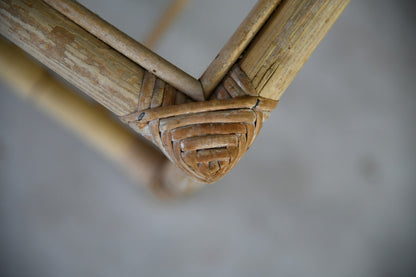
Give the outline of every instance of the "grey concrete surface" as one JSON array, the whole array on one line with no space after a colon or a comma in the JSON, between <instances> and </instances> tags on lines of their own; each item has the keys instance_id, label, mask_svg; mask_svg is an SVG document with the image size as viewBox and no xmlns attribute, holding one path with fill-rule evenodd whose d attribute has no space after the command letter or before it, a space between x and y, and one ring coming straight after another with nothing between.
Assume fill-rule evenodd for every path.
<instances>
[{"instance_id":1,"label":"grey concrete surface","mask_svg":"<svg viewBox=\"0 0 416 277\"><path fill-rule=\"evenodd\" d=\"M112 164L34 107L16 98L4 84L0 84L0 276L320 276L414 276L416 251L416 218L415 214L416 160L415 22L412 1L373 1L352 2L288 89L255 143L236 168L220 182L209 186L191 198L165 203L154 199L147 191L131 181ZM243 0L211 1L195 0L183 17L174 24L156 51L195 76L199 76L247 12L254 1ZM83 0L85 4L122 29L138 39L143 36L167 1L106 1Z\"/></svg>"}]
</instances>

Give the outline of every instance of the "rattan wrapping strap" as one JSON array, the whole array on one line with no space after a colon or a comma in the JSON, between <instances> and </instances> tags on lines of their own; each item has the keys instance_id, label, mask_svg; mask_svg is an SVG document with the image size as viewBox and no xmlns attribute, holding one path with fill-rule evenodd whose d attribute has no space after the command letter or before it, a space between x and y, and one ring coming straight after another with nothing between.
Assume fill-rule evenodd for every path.
<instances>
[{"instance_id":1,"label":"rattan wrapping strap","mask_svg":"<svg viewBox=\"0 0 416 277\"><path fill-rule=\"evenodd\" d=\"M146 73L140 92L138 111L121 119L159 147L172 162L189 175L199 182L208 183L217 181L232 169L246 152L255 139L262 126L264 120L268 118L271 112L279 102L257 96L254 88L243 71L236 64L219 85L209 100L202 102L194 102L182 93L150 73Z\"/></svg>"}]
</instances>

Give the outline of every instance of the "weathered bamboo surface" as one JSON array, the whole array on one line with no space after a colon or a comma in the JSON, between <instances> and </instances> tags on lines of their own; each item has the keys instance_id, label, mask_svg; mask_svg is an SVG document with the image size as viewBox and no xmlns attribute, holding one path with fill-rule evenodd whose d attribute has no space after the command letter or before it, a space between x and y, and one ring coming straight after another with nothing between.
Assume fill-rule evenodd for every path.
<instances>
[{"instance_id":1,"label":"weathered bamboo surface","mask_svg":"<svg viewBox=\"0 0 416 277\"><path fill-rule=\"evenodd\" d=\"M259 0L224 46L216 57L211 63L200 78L201 83L204 90L205 96L207 99L213 91L227 73L235 63L240 56L275 9L282 0Z\"/></svg>"},{"instance_id":2,"label":"weathered bamboo surface","mask_svg":"<svg viewBox=\"0 0 416 277\"><path fill-rule=\"evenodd\" d=\"M278 100L282 94L290 84L296 75L331 27L347 5L350 0L283 0L273 14L262 30L256 37L239 63L242 69L247 75L252 82L254 87L262 97Z\"/></svg>"},{"instance_id":3,"label":"weathered bamboo surface","mask_svg":"<svg viewBox=\"0 0 416 277\"><path fill-rule=\"evenodd\" d=\"M204 96L200 82L191 76L159 56L150 50L93 13L77 2L72 0L43 0L47 3L67 17L109 45L161 79L173 86L179 89L193 99L200 101L204 100Z\"/></svg>"},{"instance_id":4,"label":"weathered bamboo surface","mask_svg":"<svg viewBox=\"0 0 416 277\"><path fill-rule=\"evenodd\" d=\"M0 32L27 52L71 83L116 114L120 116L133 112L137 106L138 100L138 94L143 76L144 70L139 66L87 32L42 1L36 0L0 0Z\"/></svg>"},{"instance_id":5,"label":"weathered bamboo surface","mask_svg":"<svg viewBox=\"0 0 416 277\"><path fill-rule=\"evenodd\" d=\"M167 195L176 195L188 193L199 187L199 184L194 183L177 169L163 154L116 122L103 108L94 103L89 102L55 79L45 70L26 56L23 51L0 37L0 79L13 88L20 97L35 104L44 112L48 114L55 120L71 130L91 146L111 160L137 180L145 184L157 193Z\"/></svg>"}]
</instances>

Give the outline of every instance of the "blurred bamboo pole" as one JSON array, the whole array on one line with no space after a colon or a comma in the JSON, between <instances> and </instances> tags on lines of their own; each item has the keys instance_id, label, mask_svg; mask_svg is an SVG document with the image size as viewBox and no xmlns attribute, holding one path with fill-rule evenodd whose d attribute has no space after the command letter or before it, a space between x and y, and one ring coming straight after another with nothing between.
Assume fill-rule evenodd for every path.
<instances>
[{"instance_id":1,"label":"blurred bamboo pole","mask_svg":"<svg viewBox=\"0 0 416 277\"><path fill-rule=\"evenodd\" d=\"M179 15L183 13L183 12L189 4L190 0L171 0L170 4L162 15L157 22L154 28L150 31L145 39L143 44L150 49L154 48L154 47L158 42L169 27Z\"/></svg>"},{"instance_id":2,"label":"blurred bamboo pole","mask_svg":"<svg viewBox=\"0 0 416 277\"><path fill-rule=\"evenodd\" d=\"M6 41L0 37L0 78L7 84L22 98L33 103L54 119L72 131L105 156L117 164L139 182L145 184L158 194L169 195L177 195L191 192L200 186L189 179L181 172L160 152L115 121L104 108L94 103L89 102L57 80L42 67L33 61L21 50L16 46Z\"/></svg>"}]
</instances>

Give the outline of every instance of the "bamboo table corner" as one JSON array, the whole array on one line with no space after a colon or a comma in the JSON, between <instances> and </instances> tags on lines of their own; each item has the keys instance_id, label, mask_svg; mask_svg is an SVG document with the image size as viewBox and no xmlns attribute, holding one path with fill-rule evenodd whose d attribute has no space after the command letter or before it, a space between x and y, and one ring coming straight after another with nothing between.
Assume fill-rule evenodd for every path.
<instances>
[{"instance_id":1,"label":"bamboo table corner","mask_svg":"<svg viewBox=\"0 0 416 277\"><path fill-rule=\"evenodd\" d=\"M122 165L161 194L178 195L191 192L206 184L219 180L235 167L255 139L263 124L277 104L282 94L347 5L350 0L259 0L199 79L188 74L120 31L80 4L71 0L0 0L0 33L26 52L97 102L143 137L153 143L160 151L145 143L113 121L107 113L92 103L88 103L57 81L45 70L22 54L20 49L4 41L0 41L0 74L6 81L20 90L23 96L30 99L47 110L55 118L77 132L92 145ZM170 19L165 18L165 22L160 25L160 29L165 28ZM147 45L153 45L155 38L150 38Z\"/></svg>"}]
</instances>

